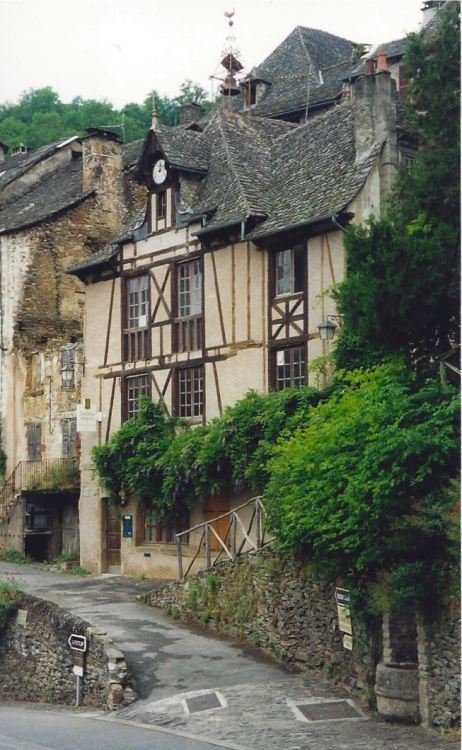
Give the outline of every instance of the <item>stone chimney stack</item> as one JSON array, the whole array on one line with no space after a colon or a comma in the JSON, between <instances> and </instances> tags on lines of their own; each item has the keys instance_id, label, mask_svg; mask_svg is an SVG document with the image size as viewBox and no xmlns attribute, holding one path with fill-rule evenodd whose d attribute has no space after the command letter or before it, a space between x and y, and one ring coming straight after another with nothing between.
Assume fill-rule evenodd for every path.
<instances>
[{"instance_id":1,"label":"stone chimney stack","mask_svg":"<svg viewBox=\"0 0 462 750\"><path fill-rule=\"evenodd\" d=\"M122 214L123 180L122 145L118 135L109 130L97 128L87 128L88 135L82 139L83 190L96 189L98 205L103 211L103 220L111 232L118 233L121 227Z\"/></svg>"},{"instance_id":2,"label":"stone chimney stack","mask_svg":"<svg viewBox=\"0 0 462 750\"><path fill-rule=\"evenodd\" d=\"M399 158L397 140L397 102L396 85L391 76L389 70L382 66L386 64L386 55L383 55L381 60L377 59L377 72L359 77L354 84L355 116L355 140L357 160L364 158L375 144L383 143L380 159L380 192L382 205L393 184L399 165Z\"/></svg>"},{"instance_id":3,"label":"stone chimney stack","mask_svg":"<svg viewBox=\"0 0 462 750\"><path fill-rule=\"evenodd\" d=\"M182 105L180 112L180 124L185 125L196 122L203 116L204 112L200 104L193 102L186 104Z\"/></svg>"}]
</instances>

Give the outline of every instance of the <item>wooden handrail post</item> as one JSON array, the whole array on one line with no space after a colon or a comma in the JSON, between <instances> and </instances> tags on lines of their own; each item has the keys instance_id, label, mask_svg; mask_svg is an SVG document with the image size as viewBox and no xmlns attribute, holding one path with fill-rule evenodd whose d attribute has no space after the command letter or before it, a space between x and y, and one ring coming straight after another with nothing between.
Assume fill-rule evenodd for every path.
<instances>
[{"instance_id":1,"label":"wooden handrail post","mask_svg":"<svg viewBox=\"0 0 462 750\"><path fill-rule=\"evenodd\" d=\"M209 524L205 524L205 541L206 563L206 569L210 569L211 567L210 541L209 536Z\"/></svg>"},{"instance_id":2,"label":"wooden handrail post","mask_svg":"<svg viewBox=\"0 0 462 750\"><path fill-rule=\"evenodd\" d=\"M261 510L258 504L259 503L255 503L256 511L256 541L257 548L258 550L261 546Z\"/></svg>"},{"instance_id":3,"label":"wooden handrail post","mask_svg":"<svg viewBox=\"0 0 462 750\"><path fill-rule=\"evenodd\" d=\"M176 538L177 546L178 566L179 576L179 580L182 581L184 580L183 576L183 572L182 549L182 543L181 539L178 535Z\"/></svg>"},{"instance_id":4,"label":"wooden handrail post","mask_svg":"<svg viewBox=\"0 0 462 750\"><path fill-rule=\"evenodd\" d=\"M233 511L232 518L232 558L234 562L236 560L237 552L237 530L236 515Z\"/></svg>"}]
</instances>

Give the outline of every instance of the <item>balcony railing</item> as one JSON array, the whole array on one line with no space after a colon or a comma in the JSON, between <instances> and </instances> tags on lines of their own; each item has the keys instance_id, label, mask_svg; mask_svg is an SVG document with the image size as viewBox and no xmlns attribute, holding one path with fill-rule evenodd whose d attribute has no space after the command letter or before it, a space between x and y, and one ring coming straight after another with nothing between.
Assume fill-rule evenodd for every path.
<instances>
[{"instance_id":1,"label":"balcony railing","mask_svg":"<svg viewBox=\"0 0 462 750\"><path fill-rule=\"evenodd\" d=\"M150 333L149 329L140 329L142 330L124 331L124 357L125 361L130 362L141 360L149 359L151 355L150 337Z\"/></svg>"}]
</instances>

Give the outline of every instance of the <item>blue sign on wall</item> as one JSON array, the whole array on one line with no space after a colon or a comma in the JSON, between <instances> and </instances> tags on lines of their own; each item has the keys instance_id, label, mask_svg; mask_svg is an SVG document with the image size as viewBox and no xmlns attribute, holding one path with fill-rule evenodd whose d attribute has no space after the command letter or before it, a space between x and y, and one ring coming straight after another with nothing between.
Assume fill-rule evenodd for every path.
<instances>
[{"instance_id":1,"label":"blue sign on wall","mask_svg":"<svg viewBox=\"0 0 462 750\"><path fill-rule=\"evenodd\" d=\"M132 538L133 534L133 515L124 515L122 519L123 525L123 538Z\"/></svg>"}]
</instances>

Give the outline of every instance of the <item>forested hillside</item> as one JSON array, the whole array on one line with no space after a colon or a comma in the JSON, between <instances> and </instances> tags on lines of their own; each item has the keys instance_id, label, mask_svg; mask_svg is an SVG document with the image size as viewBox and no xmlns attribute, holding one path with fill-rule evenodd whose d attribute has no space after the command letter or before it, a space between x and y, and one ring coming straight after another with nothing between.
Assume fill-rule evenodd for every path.
<instances>
[{"instance_id":1,"label":"forested hillside","mask_svg":"<svg viewBox=\"0 0 462 750\"><path fill-rule=\"evenodd\" d=\"M17 103L5 102L0 105L0 141L8 146L10 151L21 143L33 149L71 135L84 135L87 127L109 127L120 134L124 142L130 142L144 137L151 124L152 98L149 94L142 104L128 103L119 111L107 100L84 99L78 96L68 103L62 102L58 94L50 86L24 92ZM179 95L172 98L155 94L157 115L160 123L168 125L178 125L181 107L185 104L193 102L200 103L207 112L212 105L203 89L188 79L180 87Z\"/></svg>"}]
</instances>

